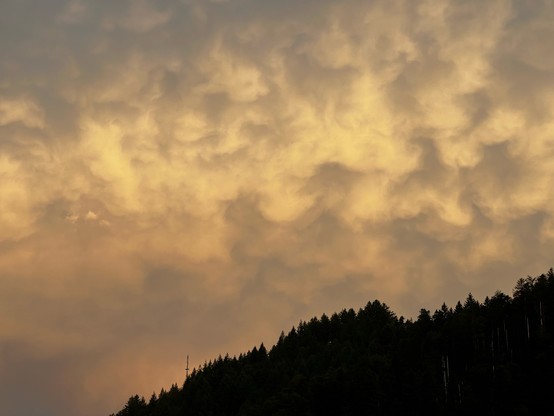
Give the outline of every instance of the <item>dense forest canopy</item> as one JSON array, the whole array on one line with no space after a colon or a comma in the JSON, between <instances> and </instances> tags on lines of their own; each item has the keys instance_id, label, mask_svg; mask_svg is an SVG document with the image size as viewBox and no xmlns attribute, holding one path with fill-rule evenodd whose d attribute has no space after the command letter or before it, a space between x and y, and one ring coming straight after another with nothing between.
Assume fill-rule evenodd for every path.
<instances>
[{"instance_id":1,"label":"dense forest canopy","mask_svg":"<svg viewBox=\"0 0 554 416\"><path fill-rule=\"evenodd\" d=\"M174 385L147 400L137 395L130 398L124 407L116 416L232 415L372 415L445 414L536 414L540 411L554 414L554 404L550 398L554 382L554 273L551 268L546 274L519 279L511 297L498 291L480 303L470 293L464 302L458 302L453 309L444 304L433 312L422 308L416 321L399 318L384 304L376 300L357 311L351 309L303 322L280 336L278 342L268 351L263 344L237 357L221 356L191 373L182 386Z\"/></svg>"}]
</instances>

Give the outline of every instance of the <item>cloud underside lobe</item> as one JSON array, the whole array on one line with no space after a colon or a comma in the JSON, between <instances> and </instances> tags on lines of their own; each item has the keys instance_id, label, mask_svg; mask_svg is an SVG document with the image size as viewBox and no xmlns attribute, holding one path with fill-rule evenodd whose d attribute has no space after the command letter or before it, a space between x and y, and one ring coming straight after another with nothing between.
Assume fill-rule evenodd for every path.
<instances>
[{"instance_id":1,"label":"cloud underside lobe","mask_svg":"<svg viewBox=\"0 0 554 416\"><path fill-rule=\"evenodd\" d=\"M42 408L77 408L85 402L107 412L127 394L181 380L183 371L175 365L188 352L201 361L227 351L238 352L263 339L268 342L299 319L380 298L404 315L471 292L484 295L498 288L509 291L517 276L541 272L552 265L554 226L554 57L551 41L553 11L548 2L500 1L408 1L338 2L211 1L191 0L160 3L143 0L109 3L51 0L35 5L9 0L0 5L0 325L0 372L11 374L20 386L29 379ZM52 400L59 392L40 389L48 379L51 389L72 389L75 399ZM7 404L14 394L1 382Z\"/></svg>"}]
</instances>

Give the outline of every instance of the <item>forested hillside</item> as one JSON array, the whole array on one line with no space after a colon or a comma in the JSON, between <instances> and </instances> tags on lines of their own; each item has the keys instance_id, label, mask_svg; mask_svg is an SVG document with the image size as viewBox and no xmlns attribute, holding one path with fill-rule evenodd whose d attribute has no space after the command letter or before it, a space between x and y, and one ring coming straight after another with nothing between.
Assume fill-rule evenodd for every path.
<instances>
[{"instance_id":1,"label":"forested hillside","mask_svg":"<svg viewBox=\"0 0 554 416\"><path fill-rule=\"evenodd\" d=\"M444 305L433 313L422 308L416 321L400 319L384 304L376 300L357 311L351 309L303 322L286 334L282 333L276 345L267 350L263 344L238 357L219 357L193 372L181 387L175 385L146 400L137 396L131 397L117 416L234 415L344 415L477 414L554 414L554 285L554 274L551 268L545 275L518 280L512 296L497 292L480 303L470 294L464 302L458 302L453 309Z\"/></svg>"}]
</instances>

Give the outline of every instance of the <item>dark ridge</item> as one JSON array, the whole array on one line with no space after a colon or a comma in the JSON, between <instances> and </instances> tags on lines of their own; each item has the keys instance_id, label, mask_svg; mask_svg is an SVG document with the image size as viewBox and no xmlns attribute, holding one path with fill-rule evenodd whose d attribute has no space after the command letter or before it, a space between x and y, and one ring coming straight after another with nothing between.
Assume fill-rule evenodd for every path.
<instances>
[{"instance_id":1,"label":"dark ridge","mask_svg":"<svg viewBox=\"0 0 554 416\"><path fill-rule=\"evenodd\" d=\"M286 335L282 332L277 343L268 352L263 344L237 357L221 356L192 372L181 388L175 385L146 400L134 395L115 416L238 415L343 415L443 415L488 414L495 415L554 414L554 402L551 398L554 386L554 274L551 268L546 274L519 279L511 296L498 292L480 304L470 293L464 303L458 302L453 309L444 305L433 313L423 308L415 321L398 318L385 304L375 301L356 311L351 309L303 322Z\"/></svg>"}]
</instances>

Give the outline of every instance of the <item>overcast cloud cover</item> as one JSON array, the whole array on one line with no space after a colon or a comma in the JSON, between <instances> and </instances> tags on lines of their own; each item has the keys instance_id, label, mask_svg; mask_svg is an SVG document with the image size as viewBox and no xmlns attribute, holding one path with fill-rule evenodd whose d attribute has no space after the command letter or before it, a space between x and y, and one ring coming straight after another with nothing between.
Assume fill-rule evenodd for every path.
<instances>
[{"instance_id":1,"label":"overcast cloud cover","mask_svg":"<svg viewBox=\"0 0 554 416\"><path fill-rule=\"evenodd\" d=\"M300 320L381 299L400 315L415 316L421 307L435 309L444 300L451 305L471 291L479 300L499 289L509 293L518 277L540 274L554 264L554 9L553 1L271 0L93 1L39 0L1 0L0 5L0 405L5 416L101 416L120 409L131 393L146 395L183 379L187 353L195 367L221 353L240 353L263 341L268 345Z\"/></svg>"}]
</instances>

